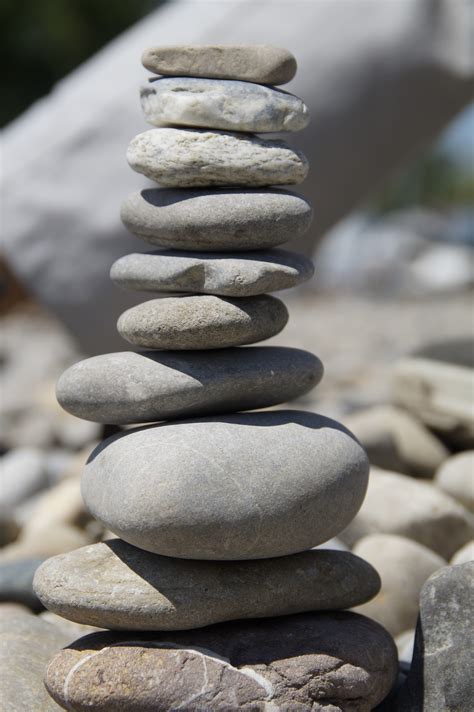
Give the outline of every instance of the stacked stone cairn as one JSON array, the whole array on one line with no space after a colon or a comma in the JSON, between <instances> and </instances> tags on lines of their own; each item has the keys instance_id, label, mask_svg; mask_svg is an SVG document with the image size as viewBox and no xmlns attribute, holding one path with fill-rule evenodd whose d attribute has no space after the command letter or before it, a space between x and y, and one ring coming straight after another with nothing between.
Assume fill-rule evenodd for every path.
<instances>
[{"instance_id":1,"label":"stacked stone cairn","mask_svg":"<svg viewBox=\"0 0 474 712\"><path fill-rule=\"evenodd\" d=\"M282 301L265 293L292 287L312 276L310 260L275 247L304 233L311 223L311 208L300 195L273 186L301 183L309 168L303 155L283 141L260 138L254 134L301 130L308 122L308 110L300 99L273 86L292 80L297 62L288 51L268 46L187 46L150 49L142 61L155 75L140 92L145 118L155 127L133 138L126 155L132 168L162 185L131 195L123 204L122 217L130 232L161 249L122 257L112 266L111 279L121 287L171 295L145 301L120 315L117 328L126 341L147 351L107 354L82 361L65 372L58 383L58 399L65 409L82 418L109 424L136 425L106 439L91 453L82 478L82 495L92 514L117 537L47 560L36 573L35 589L46 608L72 621L108 629L81 638L50 661L45 682L52 699L67 710L370 710L389 693L398 671L394 642L381 626L346 609L370 600L379 590L379 576L369 564L347 551L314 548L335 536L353 519L363 501L368 481L368 459L355 437L340 424L324 416L295 410L258 410L299 397L319 382L323 368L316 356L298 349L248 345L282 331L289 317Z\"/></svg>"}]
</instances>

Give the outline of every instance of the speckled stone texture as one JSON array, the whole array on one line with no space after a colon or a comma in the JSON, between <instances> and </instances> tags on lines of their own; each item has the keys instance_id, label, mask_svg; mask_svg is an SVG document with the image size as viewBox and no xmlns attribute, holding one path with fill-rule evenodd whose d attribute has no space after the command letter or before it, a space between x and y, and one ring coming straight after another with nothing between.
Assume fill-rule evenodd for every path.
<instances>
[{"instance_id":1,"label":"speckled stone texture","mask_svg":"<svg viewBox=\"0 0 474 712\"><path fill-rule=\"evenodd\" d=\"M36 574L35 587L44 605L50 610L76 622L123 630L181 630L200 627L223 621L244 618L257 618L305 611L345 609L368 600L376 594L380 586L379 576L371 566L349 552L322 550L313 550L285 557L248 561L195 561L161 556L143 551L117 538L104 543L95 544L49 559Z\"/></svg>"},{"instance_id":2,"label":"speckled stone texture","mask_svg":"<svg viewBox=\"0 0 474 712\"><path fill-rule=\"evenodd\" d=\"M150 243L165 247L186 250L221 251L239 251L269 248L297 238L306 232L312 222L312 208L302 197L281 189L262 190L254 189L222 189L213 190L171 189L147 189L132 194L122 203L121 214L122 221L129 231Z\"/></svg>"},{"instance_id":3,"label":"speckled stone texture","mask_svg":"<svg viewBox=\"0 0 474 712\"><path fill-rule=\"evenodd\" d=\"M166 187L244 186L249 187L298 184L304 180L308 171L308 164L304 155L281 140L262 139L250 134L193 129L158 128L149 130L136 136L131 142L127 151L127 159L131 168Z\"/></svg>"},{"instance_id":4,"label":"speckled stone texture","mask_svg":"<svg viewBox=\"0 0 474 712\"><path fill-rule=\"evenodd\" d=\"M112 281L122 288L142 291L161 292L188 292L235 297L254 296L294 287L310 279L314 272L312 261L308 258L297 253L277 249L273 250L233 254L229 253L184 252L173 250L163 250L144 253L132 253L118 259L112 266L110 274Z\"/></svg>"},{"instance_id":5,"label":"speckled stone texture","mask_svg":"<svg viewBox=\"0 0 474 712\"><path fill-rule=\"evenodd\" d=\"M246 82L196 78L174 77L158 79L142 85L140 93L142 107L146 121L154 126L176 126L217 129L258 133L266 132L297 131L305 128L309 122L308 109L298 97L283 91L266 86Z\"/></svg>"},{"instance_id":6,"label":"speckled stone texture","mask_svg":"<svg viewBox=\"0 0 474 712\"><path fill-rule=\"evenodd\" d=\"M133 712L147 712L176 709L217 711L242 709L248 712L296 712L369 712L389 693L397 674L397 654L393 641L383 628L366 618L349 613L310 613L254 622L227 623L200 630L159 635L98 633L81 639L55 657L47 669L46 684L51 694L64 707L80 712L95 710L114 712L130 710L130 699L134 700Z\"/></svg>"},{"instance_id":7,"label":"speckled stone texture","mask_svg":"<svg viewBox=\"0 0 474 712\"><path fill-rule=\"evenodd\" d=\"M367 486L368 462L365 453L355 439L342 425L324 416L298 411L285 410L203 418L134 429L107 439L91 453L82 478L82 492L87 508L108 529L135 546L163 555L195 559L253 559L280 556L306 550L335 536L355 515L362 503Z\"/></svg>"},{"instance_id":8,"label":"speckled stone texture","mask_svg":"<svg viewBox=\"0 0 474 712\"><path fill-rule=\"evenodd\" d=\"M78 417L98 422L114 424L140 423L209 414L224 413L266 407L297 398L318 384L323 374L322 362L311 353L296 349L280 347L249 347L236 349L220 349L215 351L177 352L123 352L101 355L78 362L63 373L57 384L57 399L64 409Z\"/></svg>"},{"instance_id":9,"label":"speckled stone texture","mask_svg":"<svg viewBox=\"0 0 474 712\"><path fill-rule=\"evenodd\" d=\"M287 83L294 77L297 67L296 59L287 49L266 45L177 45L147 49L142 55L142 64L153 73L164 75L178 76L205 77L238 80L277 85Z\"/></svg>"},{"instance_id":10,"label":"speckled stone texture","mask_svg":"<svg viewBox=\"0 0 474 712\"><path fill-rule=\"evenodd\" d=\"M194 296L171 297L146 301L129 309L120 316L117 325L118 333L131 344L146 348L170 350L189 350L218 349L258 342L276 335L284 328L288 320L288 313L284 304L277 298L265 295L235 299L204 295Z\"/></svg>"}]
</instances>

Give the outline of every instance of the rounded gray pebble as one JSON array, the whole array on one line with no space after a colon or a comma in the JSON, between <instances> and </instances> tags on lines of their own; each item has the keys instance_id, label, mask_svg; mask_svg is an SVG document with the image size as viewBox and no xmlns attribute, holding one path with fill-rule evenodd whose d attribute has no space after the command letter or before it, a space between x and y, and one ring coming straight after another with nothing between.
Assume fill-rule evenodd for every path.
<instances>
[{"instance_id":1,"label":"rounded gray pebble","mask_svg":"<svg viewBox=\"0 0 474 712\"><path fill-rule=\"evenodd\" d=\"M186 189L147 189L131 194L122 204L121 219L129 231L152 244L185 250L220 251L231 251L236 252L274 247L301 236L306 232L312 222L312 208L303 198L291 192L277 189L262 190L216 189L211 191Z\"/></svg>"},{"instance_id":2,"label":"rounded gray pebble","mask_svg":"<svg viewBox=\"0 0 474 712\"><path fill-rule=\"evenodd\" d=\"M364 499L368 477L368 463L365 453L352 435L339 423L323 416L299 411L272 411L203 418L134 429L105 440L91 455L83 475L82 494L88 509L106 528L137 547L168 556L196 559L253 559L280 556L306 550L335 536L356 514Z\"/></svg>"},{"instance_id":3,"label":"rounded gray pebble","mask_svg":"<svg viewBox=\"0 0 474 712\"><path fill-rule=\"evenodd\" d=\"M169 350L192 350L217 349L257 342L274 336L284 328L288 320L288 313L286 307L279 299L266 295L233 299L204 295L199 296L173 297L151 300L130 308L119 317L117 328L121 336L132 344L145 348Z\"/></svg>"}]
</instances>

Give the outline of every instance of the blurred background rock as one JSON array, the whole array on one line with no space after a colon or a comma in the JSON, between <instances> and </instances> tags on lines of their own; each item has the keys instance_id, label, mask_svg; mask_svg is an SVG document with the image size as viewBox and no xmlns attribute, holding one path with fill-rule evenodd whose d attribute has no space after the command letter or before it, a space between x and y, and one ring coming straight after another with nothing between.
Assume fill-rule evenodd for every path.
<instances>
[{"instance_id":1,"label":"blurred background rock","mask_svg":"<svg viewBox=\"0 0 474 712\"><path fill-rule=\"evenodd\" d=\"M0 554L0 599L38 609L31 587L32 573L43 558L100 539L104 534L85 512L79 492L79 474L95 442L114 429L76 419L58 407L53 387L62 370L89 353L128 348L115 334L115 318L132 297L109 285L108 267L121 253L148 249L119 226L119 207L127 191L146 183L127 168L124 156L128 141L143 128L136 85L147 75L140 67L140 50L149 44L241 40L287 45L300 61L299 75L288 87L309 103L314 122L295 143L311 156L312 176L302 190L314 205L315 227L300 248L314 253L317 273L309 285L283 294L292 314L287 329L270 342L313 350L326 365L323 383L294 406L342 418L364 444L374 467L367 501L342 543L370 553L370 537L385 537L398 571L410 578L422 559L427 573L403 590L388 573L382 589L397 606L376 605L373 616L410 644L416 619L418 594L425 577L461 549L463 559L472 557L473 447L473 349L474 123L472 49L472 39L465 35L467 2L353 0L302 2L154 2L138 0L119 2L45 0L41 2L2 2L0 28L4 73L0 121L5 128L5 166L2 192L5 214L0 284L1 375Z\"/></svg>"}]
</instances>

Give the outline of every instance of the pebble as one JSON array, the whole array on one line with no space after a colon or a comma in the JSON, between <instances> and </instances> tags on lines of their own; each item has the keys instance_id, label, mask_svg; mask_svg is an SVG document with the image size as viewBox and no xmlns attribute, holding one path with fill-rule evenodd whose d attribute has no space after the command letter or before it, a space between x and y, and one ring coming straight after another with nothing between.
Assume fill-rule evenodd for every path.
<instances>
[{"instance_id":1,"label":"pebble","mask_svg":"<svg viewBox=\"0 0 474 712\"><path fill-rule=\"evenodd\" d=\"M315 271L310 259L297 253L275 249L275 250L233 254L227 253L199 253L164 250L142 253L132 253L120 258L112 265L110 276L113 282L122 288L142 291L159 292L188 292L236 297L254 296L294 287L310 279Z\"/></svg>"},{"instance_id":2,"label":"pebble","mask_svg":"<svg viewBox=\"0 0 474 712\"><path fill-rule=\"evenodd\" d=\"M371 566L349 552L329 551L308 551L290 556L250 561L197 561L160 556L136 548L119 539L113 539L49 559L37 572L34 584L37 595L49 610L78 623L123 630L181 630L200 627L228 620L265 617L307 611L344 609L368 600L378 592L380 583L377 573Z\"/></svg>"},{"instance_id":3,"label":"pebble","mask_svg":"<svg viewBox=\"0 0 474 712\"><path fill-rule=\"evenodd\" d=\"M407 412L393 406L387 405L373 407L354 414L346 419L347 425L360 441L367 453L371 463L382 468L396 471L417 477L432 478L436 470L449 455L448 451L438 438L434 435L417 419Z\"/></svg>"},{"instance_id":4,"label":"pebble","mask_svg":"<svg viewBox=\"0 0 474 712\"><path fill-rule=\"evenodd\" d=\"M65 552L91 543L91 539L85 531L67 524L49 524L45 522L43 528L31 530L26 526L16 541L0 550L0 563L25 559L38 558L44 558Z\"/></svg>"},{"instance_id":5,"label":"pebble","mask_svg":"<svg viewBox=\"0 0 474 712\"><path fill-rule=\"evenodd\" d=\"M49 659L64 646L69 644L74 638L36 616L15 612L9 616L0 618L0 707L3 712L55 712L63 709L50 698L43 684L43 679Z\"/></svg>"},{"instance_id":6,"label":"pebble","mask_svg":"<svg viewBox=\"0 0 474 712\"><path fill-rule=\"evenodd\" d=\"M234 299L218 297L211 295L199 295L195 296L171 297L150 300L130 308L121 315L117 323L117 329L121 336L131 344L146 348L166 350L191 350L218 349L258 342L278 334L285 326L288 320L288 312L283 302L272 296L264 295Z\"/></svg>"},{"instance_id":7,"label":"pebble","mask_svg":"<svg viewBox=\"0 0 474 712\"><path fill-rule=\"evenodd\" d=\"M366 498L358 514L345 530L337 536L351 547L361 538L370 534L381 533L400 535L416 541L434 551L447 560L464 544L474 537L474 517L464 507L430 483L417 480L400 474L372 468Z\"/></svg>"},{"instance_id":8,"label":"pebble","mask_svg":"<svg viewBox=\"0 0 474 712\"><path fill-rule=\"evenodd\" d=\"M27 607L32 610L36 611L41 610L42 606L33 589L33 578L36 570L44 560L44 558L33 557L12 561L0 562L0 602L5 602L18 603Z\"/></svg>"},{"instance_id":9,"label":"pebble","mask_svg":"<svg viewBox=\"0 0 474 712\"><path fill-rule=\"evenodd\" d=\"M246 189L182 190L153 188L130 194L122 204L121 219L129 231L150 243L169 248L176 248L181 250L222 251L236 252L270 248L302 236L310 226L312 219L312 209L305 199L292 192L279 189L258 190Z\"/></svg>"},{"instance_id":10,"label":"pebble","mask_svg":"<svg viewBox=\"0 0 474 712\"><path fill-rule=\"evenodd\" d=\"M102 524L126 541L143 549L164 555L196 559L252 559L280 556L308 549L331 538L347 525L361 505L367 487L368 463L364 452L353 436L339 423L323 416L300 411L282 410L213 417L133 429L107 439L91 455L83 475L82 492L87 508Z\"/></svg>"},{"instance_id":11,"label":"pebble","mask_svg":"<svg viewBox=\"0 0 474 712\"><path fill-rule=\"evenodd\" d=\"M375 598L357 607L355 611L375 620L382 625L394 636L415 627L418 614L418 602L421 589L427 578L437 570L446 565L446 561L425 546L406 538L389 534L375 534L360 539L353 550L355 554L371 564L379 573L382 583L381 590Z\"/></svg>"},{"instance_id":12,"label":"pebble","mask_svg":"<svg viewBox=\"0 0 474 712\"><path fill-rule=\"evenodd\" d=\"M456 454L444 462L436 473L435 482L438 487L458 501L473 513L474 511L474 449Z\"/></svg>"},{"instance_id":13,"label":"pebble","mask_svg":"<svg viewBox=\"0 0 474 712\"><path fill-rule=\"evenodd\" d=\"M46 458L43 452L34 448L23 447L8 451L0 460L0 510L7 512L24 501L48 485L48 475L46 467Z\"/></svg>"},{"instance_id":14,"label":"pebble","mask_svg":"<svg viewBox=\"0 0 474 712\"><path fill-rule=\"evenodd\" d=\"M78 476L66 479L47 491L40 497L30 515L25 523L22 534L31 537L48 527L68 525L72 527L84 528L90 520L90 516L86 510L80 492L80 481ZM81 471L92 448L88 448L87 455L82 455L80 466Z\"/></svg>"},{"instance_id":15,"label":"pebble","mask_svg":"<svg viewBox=\"0 0 474 712\"><path fill-rule=\"evenodd\" d=\"M184 76L241 80L266 84L277 85L289 82L296 73L297 65L294 56L286 49L269 45L176 45L146 49L142 56L142 64L150 71L157 74L184 77Z\"/></svg>"},{"instance_id":16,"label":"pebble","mask_svg":"<svg viewBox=\"0 0 474 712\"><path fill-rule=\"evenodd\" d=\"M101 355L78 362L62 374L57 384L57 395L61 406L78 417L111 424L142 423L183 417L232 412L266 407L297 398L310 390L319 383L323 374L323 366L319 359L309 352L291 348L265 346L207 351L183 352L123 352ZM77 513L81 512L80 502L74 499L70 505ZM66 506L70 491L65 491Z\"/></svg>"},{"instance_id":17,"label":"pebble","mask_svg":"<svg viewBox=\"0 0 474 712\"><path fill-rule=\"evenodd\" d=\"M472 701L474 697L474 678L469 672L472 667L473 634L472 629L472 602L474 594L474 562L454 566L445 567L432 575L425 584L420 595L420 614L416 632L413 661L406 683L400 694L397 710L401 712L417 712L418 710L467 712L472 709Z\"/></svg>"},{"instance_id":18,"label":"pebble","mask_svg":"<svg viewBox=\"0 0 474 712\"><path fill-rule=\"evenodd\" d=\"M249 187L298 184L304 180L308 171L308 163L304 155L281 140L262 139L254 135L195 129L158 128L149 130L136 136L131 142L127 151L127 160L132 169L166 187L240 186Z\"/></svg>"},{"instance_id":19,"label":"pebble","mask_svg":"<svg viewBox=\"0 0 474 712\"><path fill-rule=\"evenodd\" d=\"M451 559L450 562L451 565L456 565L466 563L474 560L474 540L471 540L458 550Z\"/></svg>"},{"instance_id":20,"label":"pebble","mask_svg":"<svg viewBox=\"0 0 474 712\"><path fill-rule=\"evenodd\" d=\"M267 86L246 82L199 78L173 77L154 80L142 85L140 92L141 103L146 121L154 126L180 126L260 133L267 132L297 131L305 128L309 122L309 112L302 100L292 94Z\"/></svg>"},{"instance_id":21,"label":"pebble","mask_svg":"<svg viewBox=\"0 0 474 712\"><path fill-rule=\"evenodd\" d=\"M397 653L392 639L379 625L354 613L311 613L267 619L258 622L242 621L221 624L200 630L167 633L164 638L156 634L136 634L98 633L81 639L55 657L49 666L45 682L52 696L65 706L65 683L67 679L67 701L69 709L111 712L122 709L133 699L136 712L183 709L192 710L315 710L368 712L388 694L397 676Z\"/></svg>"}]
</instances>

